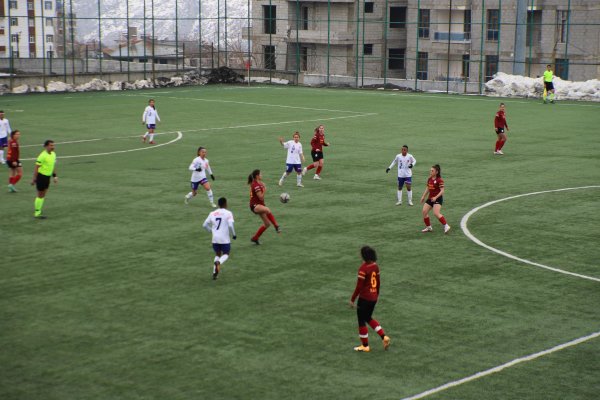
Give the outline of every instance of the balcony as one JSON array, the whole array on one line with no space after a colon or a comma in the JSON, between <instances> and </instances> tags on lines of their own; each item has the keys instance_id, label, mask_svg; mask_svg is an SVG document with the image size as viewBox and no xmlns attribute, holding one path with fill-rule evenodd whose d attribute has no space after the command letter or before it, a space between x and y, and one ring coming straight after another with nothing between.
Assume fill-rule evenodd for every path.
<instances>
[{"instance_id":1,"label":"balcony","mask_svg":"<svg viewBox=\"0 0 600 400\"><path fill-rule=\"evenodd\" d=\"M296 41L303 43L328 44L328 35L326 30L322 31L312 30L291 30L289 35L286 40L291 43L296 43ZM338 31L331 31L329 35L329 43L333 45L353 45L356 41L356 35L350 32Z\"/></svg>"},{"instance_id":2,"label":"balcony","mask_svg":"<svg viewBox=\"0 0 600 400\"><path fill-rule=\"evenodd\" d=\"M452 43L470 43L471 39L470 33L458 32L449 32L434 32L433 42L446 42L450 41Z\"/></svg>"}]
</instances>

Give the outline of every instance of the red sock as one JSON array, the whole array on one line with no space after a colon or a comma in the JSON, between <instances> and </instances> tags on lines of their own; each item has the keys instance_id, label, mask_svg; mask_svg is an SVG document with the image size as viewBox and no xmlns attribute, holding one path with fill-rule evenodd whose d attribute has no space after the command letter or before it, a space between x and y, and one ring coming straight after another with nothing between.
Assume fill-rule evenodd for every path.
<instances>
[{"instance_id":1,"label":"red sock","mask_svg":"<svg viewBox=\"0 0 600 400\"><path fill-rule=\"evenodd\" d=\"M322 166L318 166L316 172L317 176L318 175L320 174L322 170Z\"/></svg>"},{"instance_id":2,"label":"red sock","mask_svg":"<svg viewBox=\"0 0 600 400\"><path fill-rule=\"evenodd\" d=\"M442 216L439 218L439 222L440 221L442 225L446 225L447 224L446 220L444 216Z\"/></svg>"},{"instance_id":3,"label":"red sock","mask_svg":"<svg viewBox=\"0 0 600 400\"><path fill-rule=\"evenodd\" d=\"M502 142L501 140L498 148L500 150L501 150L506 142L504 139Z\"/></svg>"},{"instance_id":4,"label":"red sock","mask_svg":"<svg viewBox=\"0 0 600 400\"><path fill-rule=\"evenodd\" d=\"M21 179L22 175L17 175L13 178L14 180L13 184L15 184Z\"/></svg>"},{"instance_id":5,"label":"red sock","mask_svg":"<svg viewBox=\"0 0 600 400\"><path fill-rule=\"evenodd\" d=\"M263 233L263 232L268 228L263 225L261 225L257 232L255 234L252 238L252 240L258 240Z\"/></svg>"},{"instance_id":6,"label":"red sock","mask_svg":"<svg viewBox=\"0 0 600 400\"><path fill-rule=\"evenodd\" d=\"M383 329L378 322L374 319L372 319L369 323L369 324L374 331L383 339L385 335L385 333Z\"/></svg>"},{"instance_id":7,"label":"red sock","mask_svg":"<svg viewBox=\"0 0 600 400\"><path fill-rule=\"evenodd\" d=\"M14 184L14 177L10 176L12 177L9 177L9 184L12 184L10 185Z\"/></svg>"},{"instance_id":8,"label":"red sock","mask_svg":"<svg viewBox=\"0 0 600 400\"><path fill-rule=\"evenodd\" d=\"M431 225L430 220L430 218L429 217L425 217L424 220L424 222L426 226L427 227Z\"/></svg>"},{"instance_id":9,"label":"red sock","mask_svg":"<svg viewBox=\"0 0 600 400\"><path fill-rule=\"evenodd\" d=\"M307 171L312 169L315 168L314 164L312 164L307 167Z\"/></svg>"},{"instance_id":10,"label":"red sock","mask_svg":"<svg viewBox=\"0 0 600 400\"><path fill-rule=\"evenodd\" d=\"M359 326L359 335L362 345L366 347L369 346L368 341L368 330L367 326Z\"/></svg>"},{"instance_id":11,"label":"red sock","mask_svg":"<svg viewBox=\"0 0 600 400\"><path fill-rule=\"evenodd\" d=\"M276 227L278 227L278 223L277 222L275 219L274 215L272 213L268 213L267 216L270 222Z\"/></svg>"},{"instance_id":12,"label":"red sock","mask_svg":"<svg viewBox=\"0 0 600 400\"><path fill-rule=\"evenodd\" d=\"M495 151L497 151L501 148L500 147L501 140L497 140L495 144Z\"/></svg>"}]
</instances>

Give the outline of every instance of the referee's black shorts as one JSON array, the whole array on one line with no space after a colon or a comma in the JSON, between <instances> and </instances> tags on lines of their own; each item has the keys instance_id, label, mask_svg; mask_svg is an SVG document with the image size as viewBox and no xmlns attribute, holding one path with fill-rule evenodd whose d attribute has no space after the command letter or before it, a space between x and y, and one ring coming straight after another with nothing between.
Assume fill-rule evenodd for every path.
<instances>
[{"instance_id":1,"label":"referee's black shorts","mask_svg":"<svg viewBox=\"0 0 600 400\"><path fill-rule=\"evenodd\" d=\"M36 180L36 187L38 191L43 191L48 189L50 185L50 183L51 177L38 173Z\"/></svg>"},{"instance_id":2,"label":"referee's black shorts","mask_svg":"<svg viewBox=\"0 0 600 400\"><path fill-rule=\"evenodd\" d=\"M359 297L357 304L357 312L358 322L359 326L364 326L372 319L372 315L375 307L377 303L376 301L370 301L363 299Z\"/></svg>"}]
</instances>

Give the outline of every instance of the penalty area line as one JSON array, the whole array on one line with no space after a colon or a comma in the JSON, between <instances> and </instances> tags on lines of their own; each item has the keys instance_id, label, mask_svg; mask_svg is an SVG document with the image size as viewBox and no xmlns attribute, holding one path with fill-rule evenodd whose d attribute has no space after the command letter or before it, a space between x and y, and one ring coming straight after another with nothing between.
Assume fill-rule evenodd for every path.
<instances>
[{"instance_id":1,"label":"penalty area line","mask_svg":"<svg viewBox=\"0 0 600 400\"><path fill-rule=\"evenodd\" d=\"M544 356L588 341L600 337L600 331L593 333L556 346L546 350L515 359L511 361L495 367L479 372L467 377L447 383L437 387L409 397L404 398L401 400L417 400L446 390L484 377L525 362L531 361Z\"/></svg>"},{"instance_id":2,"label":"penalty area line","mask_svg":"<svg viewBox=\"0 0 600 400\"><path fill-rule=\"evenodd\" d=\"M598 185L587 186L566 188L542 191L522 194L491 201L480 206L474 208L464 215L461 221L460 225L463 232L468 238L476 244L489 250L495 253L514 260L527 264L555 272L597 282L600 282L600 278L585 275L572 272L538 263L518 257L506 252L493 247L483 242L473 235L467 227L469 219L471 216L482 209L501 202L523 197L541 194L566 191L596 188L600 188L599 184Z\"/></svg>"},{"instance_id":3,"label":"penalty area line","mask_svg":"<svg viewBox=\"0 0 600 400\"><path fill-rule=\"evenodd\" d=\"M63 159L74 158L87 157L108 155L126 153L130 152L146 150L153 149L171 144L180 140L183 136L182 131L177 131L177 137L170 141L165 143L138 148L131 149L125 150L120 150L108 152L90 154L76 155L65 156L57 157L57 159ZM36 160L36 158L27 158L22 161L27 161Z\"/></svg>"}]
</instances>

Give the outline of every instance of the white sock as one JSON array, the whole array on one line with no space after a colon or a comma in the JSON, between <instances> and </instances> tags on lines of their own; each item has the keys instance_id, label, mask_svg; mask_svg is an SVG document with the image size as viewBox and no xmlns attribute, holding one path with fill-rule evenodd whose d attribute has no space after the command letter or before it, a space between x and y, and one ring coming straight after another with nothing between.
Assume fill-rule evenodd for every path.
<instances>
[{"instance_id":1,"label":"white sock","mask_svg":"<svg viewBox=\"0 0 600 400\"><path fill-rule=\"evenodd\" d=\"M397 196L398 202L401 202L402 200L402 190L398 190L397 192Z\"/></svg>"},{"instance_id":2,"label":"white sock","mask_svg":"<svg viewBox=\"0 0 600 400\"><path fill-rule=\"evenodd\" d=\"M149 134L149 140L152 142L154 139L154 134Z\"/></svg>"},{"instance_id":3,"label":"white sock","mask_svg":"<svg viewBox=\"0 0 600 400\"><path fill-rule=\"evenodd\" d=\"M302 179L302 175L300 174L298 174L297 177L297 184L301 184Z\"/></svg>"},{"instance_id":4,"label":"white sock","mask_svg":"<svg viewBox=\"0 0 600 400\"><path fill-rule=\"evenodd\" d=\"M210 202L210 203L214 203L214 199L212 190L208 190L210 191L207 191L207 195Z\"/></svg>"},{"instance_id":5,"label":"white sock","mask_svg":"<svg viewBox=\"0 0 600 400\"><path fill-rule=\"evenodd\" d=\"M215 256L214 261L215 262L220 261L220 257L219 256Z\"/></svg>"},{"instance_id":6,"label":"white sock","mask_svg":"<svg viewBox=\"0 0 600 400\"><path fill-rule=\"evenodd\" d=\"M146 132L143 136L145 139L149 134L149 132Z\"/></svg>"},{"instance_id":7,"label":"white sock","mask_svg":"<svg viewBox=\"0 0 600 400\"><path fill-rule=\"evenodd\" d=\"M221 265L225 263L228 260L229 256L228 254L225 254L221 256L219 261Z\"/></svg>"},{"instance_id":8,"label":"white sock","mask_svg":"<svg viewBox=\"0 0 600 400\"><path fill-rule=\"evenodd\" d=\"M284 181L284 179L288 176L286 175L288 174L284 173L281 178L281 179L279 180Z\"/></svg>"},{"instance_id":9,"label":"white sock","mask_svg":"<svg viewBox=\"0 0 600 400\"><path fill-rule=\"evenodd\" d=\"M4 150L0 150L0 160L4 160Z\"/></svg>"},{"instance_id":10,"label":"white sock","mask_svg":"<svg viewBox=\"0 0 600 400\"><path fill-rule=\"evenodd\" d=\"M410 202L412 202L412 190L407 190L407 195L409 203Z\"/></svg>"},{"instance_id":11,"label":"white sock","mask_svg":"<svg viewBox=\"0 0 600 400\"><path fill-rule=\"evenodd\" d=\"M185 197L189 200L193 198L193 192L189 192Z\"/></svg>"}]
</instances>

